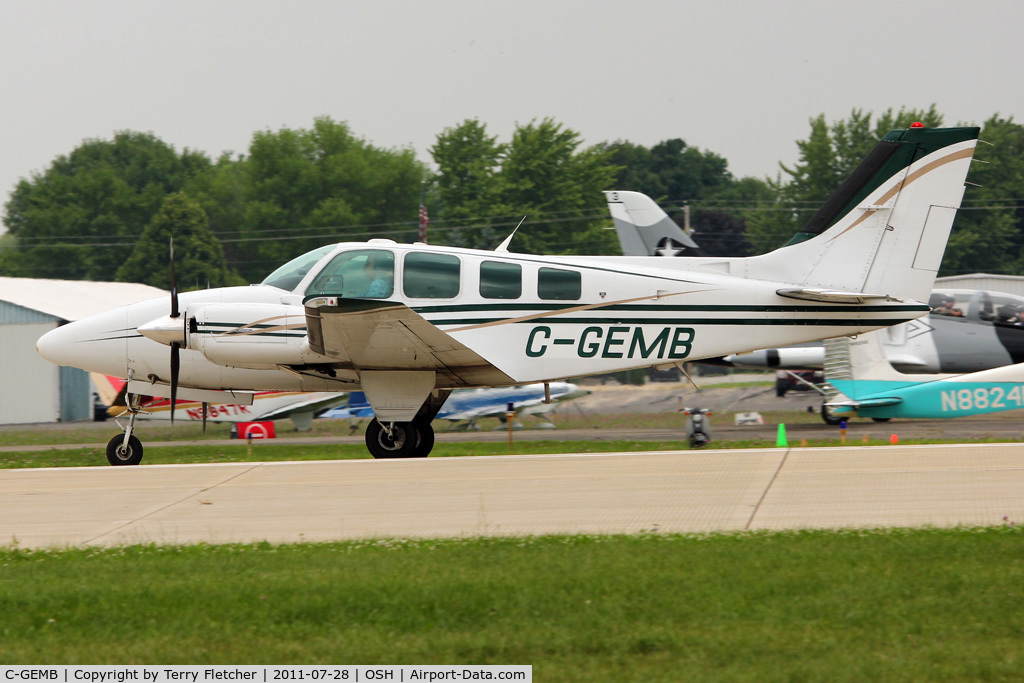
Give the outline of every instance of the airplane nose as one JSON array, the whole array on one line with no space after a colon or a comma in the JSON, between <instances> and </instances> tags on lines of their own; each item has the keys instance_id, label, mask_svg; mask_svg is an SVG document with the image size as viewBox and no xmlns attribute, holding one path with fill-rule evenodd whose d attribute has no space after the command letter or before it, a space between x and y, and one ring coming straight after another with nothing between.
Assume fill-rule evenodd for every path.
<instances>
[{"instance_id":1,"label":"airplane nose","mask_svg":"<svg viewBox=\"0 0 1024 683\"><path fill-rule=\"evenodd\" d=\"M126 341L128 332L126 328L125 309L120 309L62 325L42 335L36 342L36 349L41 357L54 364L73 367L92 372L114 375L123 375L126 371Z\"/></svg>"},{"instance_id":2,"label":"airplane nose","mask_svg":"<svg viewBox=\"0 0 1024 683\"><path fill-rule=\"evenodd\" d=\"M47 332L35 342L37 353L46 360L57 365L72 365L68 353L74 343L73 336L73 331L68 332L71 325L64 325Z\"/></svg>"}]
</instances>

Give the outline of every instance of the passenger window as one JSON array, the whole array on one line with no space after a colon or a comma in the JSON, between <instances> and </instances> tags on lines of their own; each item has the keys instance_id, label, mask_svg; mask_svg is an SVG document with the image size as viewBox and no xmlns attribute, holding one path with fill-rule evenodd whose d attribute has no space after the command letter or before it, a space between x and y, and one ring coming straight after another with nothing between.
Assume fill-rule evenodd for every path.
<instances>
[{"instance_id":1,"label":"passenger window","mask_svg":"<svg viewBox=\"0 0 1024 683\"><path fill-rule=\"evenodd\" d=\"M485 298L494 299L519 299L522 293L522 268L518 264L489 261L483 261L480 266L480 295Z\"/></svg>"},{"instance_id":2,"label":"passenger window","mask_svg":"<svg viewBox=\"0 0 1024 683\"><path fill-rule=\"evenodd\" d=\"M455 298L460 292L460 260L454 255L412 252L405 257L403 287L405 295L412 298Z\"/></svg>"},{"instance_id":3,"label":"passenger window","mask_svg":"<svg viewBox=\"0 0 1024 683\"><path fill-rule=\"evenodd\" d=\"M538 294L540 298L554 300L578 300L581 296L581 273L574 271L541 267L538 274Z\"/></svg>"},{"instance_id":4,"label":"passenger window","mask_svg":"<svg viewBox=\"0 0 1024 683\"><path fill-rule=\"evenodd\" d=\"M387 298L392 295L394 288L394 253L384 250L354 250L340 253L327 264L306 291L306 296L339 296L347 298Z\"/></svg>"}]
</instances>

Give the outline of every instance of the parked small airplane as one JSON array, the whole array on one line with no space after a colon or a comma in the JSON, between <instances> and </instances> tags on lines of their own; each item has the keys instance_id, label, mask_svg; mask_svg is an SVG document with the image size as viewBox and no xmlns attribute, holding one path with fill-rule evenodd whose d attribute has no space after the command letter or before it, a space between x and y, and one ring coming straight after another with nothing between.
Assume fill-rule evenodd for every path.
<instances>
[{"instance_id":1,"label":"parked small airplane","mask_svg":"<svg viewBox=\"0 0 1024 683\"><path fill-rule=\"evenodd\" d=\"M476 429L476 421L483 417L498 417L504 422L510 403L516 415L533 415L545 417L550 428L555 426L547 416L555 408L557 403L585 396L591 392L569 382L532 383L521 386L454 390L435 416L435 420L448 420L452 422L451 431L455 429L456 423L467 421L466 429ZM319 417L325 418L357 419L375 417L372 407L363 392L350 392L347 406L330 409Z\"/></svg>"},{"instance_id":2,"label":"parked small airplane","mask_svg":"<svg viewBox=\"0 0 1024 683\"><path fill-rule=\"evenodd\" d=\"M775 252L748 258L698 258L543 256L509 253L510 235L494 252L377 240L323 246L284 264L257 286L178 293L173 281L170 304L158 298L65 325L44 335L37 343L39 354L53 362L128 378L129 424L107 447L108 460L116 464L138 464L143 447L133 432L141 394L222 403L251 403L254 391L365 391L377 417L367 427L366 444L375 457L426 456L433 441L430 423L453 389L539 382L653 366L869 331L917 318L929 311L926 302L960 201L979 131L976 127L929 129L919 125L890 132L791 241ZM613 216L638 218L663 213L651 199L633 192L609 192Z\"/></svg>"},{"instance_id":3,"label":"parked small airplane","mask_svg":"<svg viewBox=\"0 0 1024 683\"><path fill-rule=\"evenodd\" d=\"M140 403L138 419L177 420L200 422L250 422L291 419L297 431L310 431L313 417L321 411L336 407L345 401L345 394L329 392L294 392L273 391L254 393L252 405L234 404L209 404L204 411L202 403L178 399L172 412L170 399L159 397L143 397ZM108 408L108 415L114 418L127 412L125 397L127 381L111 376L106 376L93 373L92 378L100 398Z\"/></svg>"},{"instance_id":4,"label":"parked small airplane","mask_svg":"<svg viewBox=\"0 0 1024 683\"><path fill-rule=\"evenodd\" d=\"M1019 321L1024 310L1024 297L1005 293L976 290L941 289L933 291L929 302L933 311L928 316L893 327L883 343L884 354L895 369L905 372L937 373L942 372L970 372L1024 362L1024 326L1003 324ZM822 369L825 357L825 347L816 343L795 347L776 348L726 356L723 361L733 366L784 369Z\"/></svg>"},{"instance_id":5,"label":"parked small airplane","mask_svg":"<svg viewBox=\"0 0 1024 683\"><path fill-rule=\"evenodd\" d=\"M917 418L951 418L1024 408L1024 362L968 374L904 374L893 368L882 351L882 341L887 331L881 330L860 336L856 339L844 338L829 340L826 344L829 356L827 379L841 394L825 404L836 417L857 416L883 421L894 417Z\"/></svg>"}]
</instances>

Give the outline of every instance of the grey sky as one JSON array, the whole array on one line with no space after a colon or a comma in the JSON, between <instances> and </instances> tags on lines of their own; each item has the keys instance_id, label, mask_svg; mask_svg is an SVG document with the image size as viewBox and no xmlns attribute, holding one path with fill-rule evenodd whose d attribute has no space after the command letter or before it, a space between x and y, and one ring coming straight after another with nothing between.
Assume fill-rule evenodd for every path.
<instances>
[{"instance_id":1,"label":"grey sky","mask_svg":"<svg viewBox=\"0 0 1024 683\"><path fill-rule=\"evenodd\" d=\"M693 2L670 0L625 2L538 0L498 3L464 0L421 2L290 0L151 2L133 1L71 2L4 0L0 17L0 200L5 201L16 183L89 138L109 138L116 130L150 131L177 148L245 152L252 134L260 129L307 128L319 114L348 122L355 133L382 147L412 146L424 162L437 133L468 118L478 118L505 141L516 124L548 116L581 133L588 144L621 138L648 146L673 136L726 157L735 176L775 175L780 161L793 162L811 117L845 118L854 107L877 113L887 108L938 106L949 124L981 121L996 113L1024 121L1024 2L1002 1Z\"/></svg>"}]
</instances>

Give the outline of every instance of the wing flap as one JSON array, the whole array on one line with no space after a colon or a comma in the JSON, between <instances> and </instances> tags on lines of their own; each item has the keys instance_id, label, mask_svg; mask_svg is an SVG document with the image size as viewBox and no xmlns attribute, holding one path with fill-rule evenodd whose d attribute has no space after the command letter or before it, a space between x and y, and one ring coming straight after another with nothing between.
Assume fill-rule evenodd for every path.
<instances>
[{"instance_id":1,"label":"wing flap","mask_svg":"<svg viewBox=\"0 0 1024 683\"><path fill-rule=\"evenodd\" d=\"M472 350L442 331L404 304L386 301L341 299L337 297L313 297L305 302L307 326L311 348L317 353L337 358L344 363L350 363L358 370L433 370L440 376L438 384L453 387L510 384L512 380Z\"/></svg>"}]
</instances>

